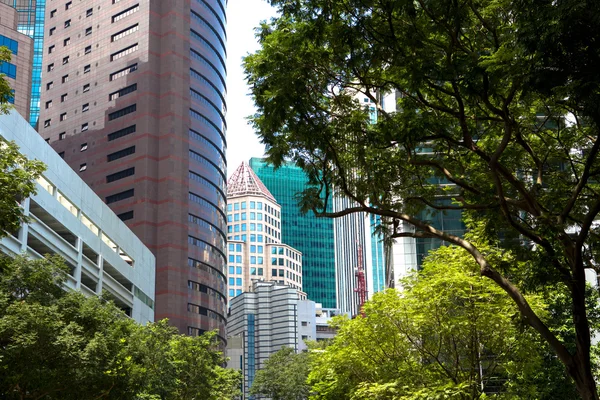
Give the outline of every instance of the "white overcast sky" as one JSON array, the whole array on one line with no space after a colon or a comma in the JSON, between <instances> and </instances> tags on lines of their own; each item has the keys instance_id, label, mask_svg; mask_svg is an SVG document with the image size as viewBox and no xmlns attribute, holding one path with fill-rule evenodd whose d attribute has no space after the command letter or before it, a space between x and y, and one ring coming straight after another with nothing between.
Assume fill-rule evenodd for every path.
<instances>
[{"instance_id":1,"label":"white overcast sky","mask_svg":"<svg viewBox=\"0 0 600 400\"><path fill-rule=\"evenodd\" d=\"M259 141L251 126L247 122L246 117L254 113L255 109L249 94L249 89L245 82L241 61L242 57L257 50L259 46L254 35L254 29L264 20L268 20L275 15L275 10L264 0L229 0L227 7L227 137L228 146L227 153L228 175L229 177L243 160L247 161L252 157L259 157L264 155L264 147Z\"/></svg>"}]
</instances>

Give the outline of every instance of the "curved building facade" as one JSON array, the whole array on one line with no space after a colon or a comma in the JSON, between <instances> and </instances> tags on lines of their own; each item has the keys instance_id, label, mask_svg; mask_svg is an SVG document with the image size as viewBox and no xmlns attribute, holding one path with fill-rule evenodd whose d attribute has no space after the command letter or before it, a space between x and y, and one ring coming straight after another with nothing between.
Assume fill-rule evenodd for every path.
<instances>
[{"instance_id":1,"label":"curved building facade","mask_svg":"<svg viewBox=\"0 0 600 400\"><path fill-rule=\"evenodd\" d=\"M157 256L155 320L166 318L182 332L194 335L216 328L225 341L226 307L226 137L225 0L137 0L89 1L55 0L46 10L46 32L43 87L39 128L40 133Z\"/></svg>"}]
</instances>

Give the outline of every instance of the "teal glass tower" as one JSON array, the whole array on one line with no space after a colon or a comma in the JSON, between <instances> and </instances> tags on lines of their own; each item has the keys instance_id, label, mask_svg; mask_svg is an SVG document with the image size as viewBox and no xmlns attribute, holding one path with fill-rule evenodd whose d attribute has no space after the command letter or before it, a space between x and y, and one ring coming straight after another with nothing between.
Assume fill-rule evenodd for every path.
<instances>
[{"instance_id":1,"label":"teal glass tower","mask_svg":"<svg viewBox=\"0 0 600 400\"><path fill-rule=\"evenodd\" d=\"M309 299L321 304L325 308L337 308L336 301L335 256L333 220L325 218L316 218L313 213L302 214L295 198L296 193L303 191L307 184L308 180L302 169L292 164L286 164L276 170L263 159L253 157L250 161L250 166L281 206L281 241L297 249L302 252L303 268L302 276L303 282L303 288Z\"/></svg>"},{"instance_id":2,"label":"teal glass tower","mask_svg":"<svg viewBox=\"0 0 600 400\"><path fill-rule=\"evenodd\" d=\"M42 72L42 63L44 43L44 25L46 0L0 0L5 4L12 6L18 11L18 31L33 38L34 53L33 54L31 98L30 111L30 124L35 128L39 117L40 109L41 86Z\"/></svg>"}]
</instances>

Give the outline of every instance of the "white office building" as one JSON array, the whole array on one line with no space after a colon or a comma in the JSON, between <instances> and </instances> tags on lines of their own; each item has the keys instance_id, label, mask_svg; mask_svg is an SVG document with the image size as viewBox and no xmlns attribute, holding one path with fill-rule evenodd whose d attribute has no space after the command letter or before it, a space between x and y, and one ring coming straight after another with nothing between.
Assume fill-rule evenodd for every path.
<instances>
[{"instance_id":1,"label":"white office building","mask_svg":"<svg viewBox=\"0 0 600 400\"><path fill-rule=\"evenodd\" d=\"M292 287L274 282L255 281L251 292L245 292L231 300L228 322L228 338L227 355L230 360L227 367L242 371L244 399L249 398L248 394L257 371L264 366L264 362L274 353L284 347L292 348L297 352L307 350L306 341L317 341L333 338L336 331L327 324L333 316L341 314L339 310L323 309L320 304L302 298L302 294Z\"/></svg>"},{"instance_id":2,"label":"white office building","mask_svg":"<svg viewBox=\"0 0 600 400\"><path fill-rule=\"evenodd\" d=\"M19 114L13 111L10 115L0 115L0 137L8 141L14 141L26 157L42 161L48 168L38 180L37 194L23 201L22 205L31 222L21 226L18 232L8 235L0 240L0 251L10 255L24 253L33 258L40 258L48 254L59 254L71 269L67 284L69 288L79 290L88 295L101 295L104 291L111 296L117 305L136 321L143 323L154 320L155 259L152 253L114 213L105 204Z\"/></svg>"}]
</instances>

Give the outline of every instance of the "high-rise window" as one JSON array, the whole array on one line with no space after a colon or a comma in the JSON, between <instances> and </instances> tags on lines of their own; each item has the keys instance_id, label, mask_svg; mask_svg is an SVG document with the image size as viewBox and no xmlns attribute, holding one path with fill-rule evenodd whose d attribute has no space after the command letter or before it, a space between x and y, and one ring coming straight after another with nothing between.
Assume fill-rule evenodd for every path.
<instances>
[{"instance_id":1,"label":"high-rise window","mask_svg":"<svg viewBox=\"0 0 600 400\"><path fill-rule=\"evenodd\" d=\"M129 198L134 196L134 189L130 189L125 191L114 194L106 197L105 200L106 204L110 204L119 201Z\"/></svg>"},{"instance_id":2,"label":"high-rise window","mask_svg":"<svg viewBox=\"0 0 600 400\"><path fill-rule=\"evenodd\" d=\"M114 112L110 113L108 116L108 120L111 121L115 119L119 118L131 113L135 112L137 107L136 104L134 104Z\"/></svg>"},{"instance_id":3,"label":"high-rise window","mask_svg":"<svg viewBox=\"0 0 600 400\"><path fill-rule=\"evenodd\" d=\"M137 4L119 13L112 16L112 23L114 23L138 11L139 11L139 4Z\"/></svg>"}]
</instances>

